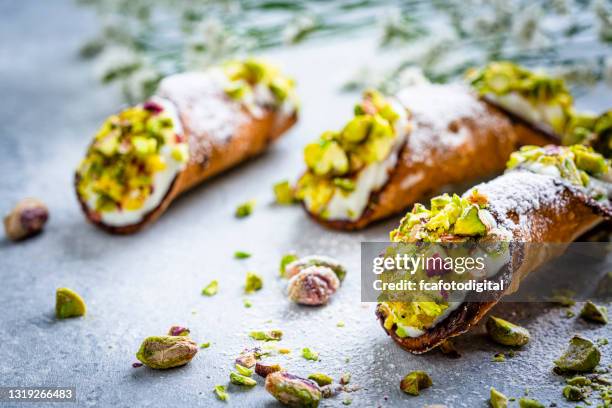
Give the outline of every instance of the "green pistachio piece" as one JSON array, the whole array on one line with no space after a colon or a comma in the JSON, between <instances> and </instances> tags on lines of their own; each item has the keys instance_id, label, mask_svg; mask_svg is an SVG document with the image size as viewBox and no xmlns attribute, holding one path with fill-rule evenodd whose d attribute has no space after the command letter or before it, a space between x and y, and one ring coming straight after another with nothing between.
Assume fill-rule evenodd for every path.
<instances>
[{"instance_id":1,"label":"green pistachio piece","mask_svg":"<svg viewBox=\"0 0 612 408\"><path fill-rule=\"evenodd\" d=\"M298 255L293 252L284 255L281 259L279 268L280 274L281 277L285 277L286 271L286 266L290 264L298 259Z\"/></svg>"},{"instance_id":2,"label":"green pistachio piece","mask_svg":"<svg viewBox=\"0 0 612 408\"><path fill-rule=\"evenodd\" d=\"M493 387L491 387L490 390L490 401L491 408L507 408L508 404L508 398L503 394L497 390Z\"/></svg>"},{"instance_id":3,"label":"green pistachio piece","mask_svg":"<svg viewBox=\"0 0 612 408\"><path fill-rule=\"evenodd\" d=\"M239 259L246 259L251 257L251 254L247 252L241 251L236 251L234 254L234 258Z\"/></svg>"},{"instance_id":4,"label":"green pistachio piece","mask_svg":"<svg viewBox=\"0 0 612 408\"><path fill-rule=\"evenodd\" d=\"M241 375L249 377L252 376L253 372L253 370L243 366L239 364L235 364L236 371Z\"/></svg>"},{"instance_id":5,"label":"green pistachio piece","mask_svg":"<svg viewBox=\"0 0 612 408\"><path fill-rule=\"evenodd\" d=\"M56 291L56 304L55 309L56 313L56 317L60 319L74 317L82 316L86 314L86 306L84 301L81 296L72 290L67 288L58 288Z\"/></svg>"},{"instance_id":6,"label":"green pistachio piece","mask_svg":"<svg viewBox=\"0 0 612 408\"><path fill-rule=\"evenodd\" d=\"M316 383L308 379L301 378L286 372L280 371L266 375L265 385L265 389L280 402L285 405L292 407L307 408L317 408L321 399L322 395L320 388Z\"/></svg>"},{"instance_id":7,"label":"green pistachio piece","mask_svg":"<svg viewBox=\"0 0 612 408\"><path fill-rule=\"evenodd\" d=\"M245 287L245 293L249 294L259 290L263 287L263 280L261 276L252 272L247 272L246 276Z\"/></svg>"},{"instance_id":8,"label":"green pistachio piece","mask_svg":"<svg viewBox=\"0 0 612 408\"><path fill-rule=\"evenodd\" d=\"M419 395L421 390L432 386L432 379L426 372L422 371L413 371L407 375L401 380L400 385L400 389L404 392L411 395L415 396Z\"/></svg>"},{"instance_id":9,"label":"green pistachio piece","mask_svg":"<svg viewBox=\"0 0 612 408\"><path fill-rule=\"evenodd\" d=\"M311 348L303 348L302 351L302 357L307 360L314 361L318 361L319 357L319 353L310 349Z\"/></svg>"},{"instance_id":10,"label":"green pistachio piece","mask_svg":"<svg viewBox=\"0 0 612 408\"><path fill-rule=\"evenodd\" d=\"M332 384L333 380L331 377L323 373L318 372L309 375L308 378L316 382L319 386L323 386L327 385Z\"/></svg>"},{"instance_id":11,"label":"green pistachio piece","mask_svg":"<svg viewBox=\"0 0 612 408\"><path fill-rule=\"evenodd\" d=\"M243 299L243 306L246 308L251 308L253 304L252 303L249 299Z\"/></svg>"},{"instance_id":12,"label":"green pistachio piece","mask_svg":"<svg viewBox=\"0 0 612 408\"><path fill-rule=\"evenodd\" d=\"M350 192L354 191L356 187L355 182L355 181L349 178L338 178L338 177L333 179L333 181L334 185L338 187L342 190L346 192Z\"/></svg>"},{"instance_id":13,"label":"green pistachio piece","mask_svg":"<svg viewBox=\"0 0 612 408\"><path fill-rule=\"evenodd\" d=\"M528 330L524 328L509 322L503 319L492 316L487 319L486 328L489 335L494 341L500 344L510 346L522 346L528 343L530 339L530 334Z\"/></svg>"},{"instance_id":14,"label":"green pistachio piece","mask_svg":"<svg viewBox=\"0 0 612 408\"><path fill-rule=\"evenodd\" d=\"M253 211L256 204L255 200L250 200L246 202L241 204L236 208L235 213L235 217L238 218L243 218L247 217L252 214Z\"/></svg>"},{"instance_id":15,"label":"green pistachio piece","mask_svg":"<svg viewBox=\"0 0 612 408\"><path fill-rule=\"evenodd\" d=\"M198 346L202 349L206 349L210 347L211 343L209 342L206 342L202 343Z\"/></svg>"},{"instance_id":16,"label":"green pistachio piece","mask_svg":"<svg viewBox=\"0 0 612 408\"><path fill-rule=\"evenodd\" d=\"M506 361L505 354L503 353L497 353L493 356L492 361L495 362L504 362Z\"/></svg>"},{"instance_id":17,"label":"green pistachio piece","mask_svg":"<svg viewBox=\"0 0 612 408\"><path fill-rule=\"evenodd\" d=\"M537 400L529 398L520 398L519 401L519 407L522 408L545 408L545 406Z\"/></svg>"},{"instance_id":18,"label":"green pistachio piece","mask_svg":"<svg viewBox=\"0 0 612 408\"><path fill-rule=\"evenodd\" d=\"M218 281L216 280L212 280L202 291L202 295L211 296L215 296L218 292Z\"/></svg>"},{"instance_id":19,"label":"green pistachio piece","mask_svg":"<svg viewBox=\"0 0 612 408\"><path fill-rule=\"evenodd\" d=\"M251 387L257 385L257 382L253 379L235 372L230 372L230 382L236 385Z\"/></svg>"},{"instance_id":20,"label":"green pistachio piece","mask_svg":"<svg viewBox=\"0 0 612 408\"><path fill-rule=\"evenodd\" d=\"M566 380L567 385L579 386L577 387L587 386L591 385L591 381L586 377L582 376L577 376Z\"/></svg>"},{"instance_id":21,"label":"green pistachio piece","mask_svg":"<svg viewBox=\"0 0 612 408\"><path fill-rule=\"evenodd\" d=\"M579 315L586 320L587 320L599 323L608 324L608 317L607 308L604 306L596 306L592 301L587 301L584 305Z\"/></svg>"},{"instance_id":22,"label":"green pistachio piece","mask_svg":"<svg viewBox=\"0 0 612 408\"><path fill-rule=\"evenodd\" d=\"M219 400L223 401L227 401L229 399L229 395L226 390L226 387L222 385L215 385L214 390L214 392Z\"/></svg>"},{"instance_id":23,"label":"green pistachio piece","mask_svg":"<svg viewBox=\"0 0 612 408\"><path fill-rule=\"evenodd\" d=\"M607 173L609 166L605 159L602 155L583 145L576 145L569 147L575 155L576 166L580 169L590 174L598 175Z\"/></svg>"},{"instance_id":24,"label":"green pistachio piece","mask_svg":"<svg viewBox=\"0 0 612 408\"><path fill-rule=\"evenodd\" d=\"M198 350L197 344L187 336L152 336L145 339L136 355L139 361L151 368L156 369L164 369L181 366L187 364L196 354Z\"/></svg>"},{"instance_id":25,"label":"green pistachio piece","mask_svg":"<svg viewBox=\"0 0 612 408\"><path fill-rule=\"evenodd\" d=\"M342 140L351 143L358 143L362 141L367 137L370 130L372 124L372 120L371 116L356 116L347 123L341 133Z\"/></svg>"},{"instance_id":26,"label":"green pistachio piece","mask_svg":"<svg viewBox=\"0 0 612 408\"><path fill-rule=\"evenodd\" d=\"M576 335L570 340L568 348L563 355L556 360L554 362L558 370L565 372L591 372L599 363L601 356L600 352L594 344L588 339Z\"/></svg>"},{"instance_id":27,"label":"green pistachio piece","mask_svg":"<svg viewBox=\"0 0 612 408\"><path fill-rule=\"evenodd\" d=\"M241 80L237 80L227 84L224 88L224 92L230 99L235 100L241 100L245 98L248 94L252 92L250 85L245 81Z\"/></svg>"},{"instance_id":28,"label":"green pistachio piece","mask_svg":"<svg viewBox=\"0 0 612 408\"><path fill-rule=\"evenodd\" d=\"M275 184L273 188L275 196L275 200L277 204L284 205L290 205L296 202L294 191L288 180L284 180L279 182Z\"/></svg>"},{"instance_id":29,"label":"green pistachio piece","mask_svg":"<svg viewBox=\"0 0 612 408\"><path fill-rule=\"evenodd\" d=\"M272 330L268 331L253 331L248 334L252 339L262 341L279 341L282 339L283 333L281 330Z\"/></svg>"},{"instance_id":30,"label":"green pistachio piece","mask_svg":"<svg viewBox=\"0 0 612 408\"><path fill-rule=\"evenodd\" d=\"M581 388L575 386L569 385L568 385L563 388L562 392L564 397L569 401L580 401L585 399L585 395Z\"/></svg>"},{"instance_id":31,"label":"green pistachio piece","mask_svg":"<svg viewBox=\"0 0 612 408\"><path fill-rule=\"evenodd\" d=\"M471 206L465 209L464 208L462 215L456 220L453 231L455 234L460 235L475 236L482 235L486 233L487 229L483 222L479 219L478 212L479 211L477 206Z\"/></svg>"}]
</instances>

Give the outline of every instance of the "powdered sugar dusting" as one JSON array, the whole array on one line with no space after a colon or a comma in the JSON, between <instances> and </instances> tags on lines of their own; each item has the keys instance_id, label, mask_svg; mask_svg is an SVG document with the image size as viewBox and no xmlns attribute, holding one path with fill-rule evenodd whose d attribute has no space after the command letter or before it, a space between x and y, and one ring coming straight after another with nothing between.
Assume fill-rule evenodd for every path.
<instances>
[{"instance_id":1,"label":"powdered sugar dusting","mask_svg":"<svg viewBox=\"0 0 612 408\"><path fill-rule=\"evenodd\" d=\"M487 120L486 107L467 87L459 84L442 85L432 84L421 84L404 89L396 97L404 107L413 114L413 129L409 137L408 144L409 149L416 153L415 157L421 157L425 161L430 155L431 149L450 149L455 148L467 140L471 132L456 121L467 118L475 118Z\"/></svg>"},{"instance_id":2,"label":"powdered sugar dusting","mask_svg":"<svg viewBox=\"0 0 612 408\"><path fill-rule=\"evenodd\" d=\"M478 191L488 197L491 210L506 227L513 230L519 227L524 230L529 228L530 215L542 208L561 208L569 203L564 202L562 191L566 188L557 179L549 175L538 174L522 170L514 170L507 173L491 181L475 186ZM516 215L518 218L516 223L511 219L511 215Z\"/></svg>"},{"instance_id":3,"label":"powdered sugar dusting","mask_svg":"<svg viewBox=\"0 0 612 408\"><path fill-rule=\"evenodd\" d=\"M209 155L214 143L225 143L230 140L242 123L246 120L246 115L242 112L241 104L228 98L223 90L226 79L221 71L212 70L205 72L188 72L170 76L163 79L159 86L157 94L172 101L177 107L185 129L189 136L191 158L193 162L203 163Z\"/></svg>"}]
</instances>

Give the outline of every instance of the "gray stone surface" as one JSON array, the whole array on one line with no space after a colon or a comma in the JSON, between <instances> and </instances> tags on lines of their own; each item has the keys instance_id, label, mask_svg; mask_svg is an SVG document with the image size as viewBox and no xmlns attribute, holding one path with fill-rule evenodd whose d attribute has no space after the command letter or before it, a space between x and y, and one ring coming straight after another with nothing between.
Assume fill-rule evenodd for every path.
<instances>
[{"instance_id":1,"label":"gray stone surface","mask_svg":"<svg viewBox=\"0 0 612 408\"><path fill-rule=\"evenodd\" d=\"M345 371L364 389L351 395L353 406L416 406L438 403L453 407L485 407L490 385L518 398L526 392L546 402L564 406L561 395L562 379L551 372L552 362L575 331L593 338L610 337L610 329L563 317L563 309L528 305L504 305L498 312L528 326L534 341L507 363L492 363L491 356L502 349L487 342L480 327L456 342L463 358L451 360L437 352L415 357L397 348L378 326L373 314L374 304L360 304L359 241L385 239L397 218L360 233L341 233L325 230L307 219L299 208L272 207L271 185L280 178L295 177L300 171L301 147L324 129L338 126L350 112L353 96L337 94L337 85L372 55L372 41L363 37L354 42L313 44L275 55L298 78L304 107L301 123L266 155L198 188L179 199L155 225L136 236L112 237L86 224L72 192L72 174L91 137L106 115L116 110L122 102L118 90L100 87L89 65L76 58L78 46L98 29L96 17L68 1L4 1L0 1L0 174L0 212L7 212L18 199L32 195L45 200L52 216L44 235L16 245L0 239L0 337L0 386L76 386L78 406L223 406L212 394L213 385L227 383L233 360L242 348L255 343L246 336L253 329L280 328L286 333L281 345L293 349L291 355L272 358L299 375L321 370L337 378ZM303 255L317 252L337 257L349 266L349 275L333 302L325 308L300 308L287 302L283 295L284 282L277 278L280 255L293 248ZM211 341L211 348L199 352L191 365L163 372L131 366L142 338L165 332L172 323L190 327L196 342ZM62 285L75 289L85 297L90 311L85 318L57 321L53 317L54 290ZM402 376L413 369L427 370L435 385L417 398L403 395L397 387ZM254 390L242 390L230 385L230 406L277 406L259 383ZM250 310L242 306L244 274L251 269L265 276L265 289L248 297L254 305ZM252 217L238 221L231 215L237 203L253 198L259 201ZM581 105L600 109L611 100L603 87L582 98ZM212 279L220 280L220 293L211 299L200 295L200 289ZM320 351L321 362L308 362L299 357L302 346ZM231 257L235 249L253 252L253 258L239 262ZM323 402L322 406L342 406L343 396ZM605 365L609 364L608 346L604 348ZM345 328L335 327L338 321L345 321Z\"/></svg>"}]
</instances>

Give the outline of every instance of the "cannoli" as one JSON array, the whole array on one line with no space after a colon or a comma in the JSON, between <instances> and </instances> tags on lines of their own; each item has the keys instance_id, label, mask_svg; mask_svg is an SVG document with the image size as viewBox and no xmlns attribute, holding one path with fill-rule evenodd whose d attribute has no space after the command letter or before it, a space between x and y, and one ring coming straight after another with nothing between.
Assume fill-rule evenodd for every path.
<instances>
[{"instance_id":1,"label":"cannoli","mask_svg":"<svg viewBox=\"0 0 612 408\"><path fill-rule=\"evenodd\" d=\"M430 210L418 204L403 218L398 228L390 233L391 242L423 244L432 243L457 242L476 245L480 248L492 248L491 243L509 243L503 253L503 262L492 262L485 271L489 279L504 279L508 283L504 290L487 299L474 302L450 300L447 292L424 302L382 302L378 304L376 313L385 331L403 348L414 353L423 353L439 345L448 339L468 331L504 296L516 291L522 279L539 266L562 253L565 246L589 229L604 221L612 219L612 171L609 160L582 144L569 147L549 146L544 147L526 146L511 155L506 173L489 182L478 185L466 192L462 197L445 195L432 198ZM551 251L542 250L541 246L520 243L557 243Z\"/></svg>"},{"instance_id":2,"label":"cannoli","mask_svg":"<svg viewBox=\"0 0 612 408\"><path fill-rule=\"evenodd\" d=\"M205 180L251 157L263 152L270 143L279 137L294 124L297 118L297 107L293 81L279 72L274 66L259 60L249 59L242 62L231 62L221 67L202 72L190 72L169 76L162 80L155 95L146 102L126 109L108 118L96 135L76 173L75 182L77 197L86 216L95 225L111 233L126 234L135 232L157 219L177 196Z\"/></svg>"}]
</instances>

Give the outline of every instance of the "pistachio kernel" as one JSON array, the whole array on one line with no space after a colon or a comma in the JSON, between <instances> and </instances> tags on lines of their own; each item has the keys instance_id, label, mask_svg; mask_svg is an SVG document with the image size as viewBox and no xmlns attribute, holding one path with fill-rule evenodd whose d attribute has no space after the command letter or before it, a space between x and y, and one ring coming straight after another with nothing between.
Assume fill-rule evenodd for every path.
<instances>
[{"instance_id":1,"label":"pistachio kernel","mask_svg":"<svg viewBox=\"0 0 612 408\"><path fill-rule=\"evenodd\" d=\"M296 202L295 193L292 186L290 185L289 181L285 180L275 184L273 188L275 197L275 202L280 205L290 205Z\"/></svg>"},{"instance_id":2,"label":"pistachio kernel","mask_svg":"<svg viewBox=\"0 0 612 408\"><path fill-rule=\"evenodd\" d=\"M202 295L209 296L213 296L217 294L218 292L218 281L216 280L212 280L202 291Z\"/></svg>"},{"instance_id":3,"label":"pistachio kernel","mask_svg":"<svg viewBox=\"0 0 612 408\"><path fill-rule=\"evenodd\" d=\"M565 353L556 360L554 362L558 370L562 372L591 372L599 363L601 356L600 352L594 344L589 340L580 336L576 335L569 341L569 346Z\"/></svg>"},{"instance_id":4,"label":"pistachio kernel","mask_svg":"<svg viewBox=\"0 0 612 408\"><path fill-rule=\"evenodd\" d=\"M491 408L507 408L508 404L508 398L502 393L497 390L493 387L491 387L490 390L490 398L489 403L490 401Z\"/></svg>"},{"instance_id":5,"label":"pistachio kernel","mask_svg":"<svg viewBox=\"0 0 612 408\"><path fill-rule=\"evenodd\" d=\"M432 383L431 377L427 373L423 371L413 371L407 375L401 380L400 385L401 390L406 393L414 396L418 396L421 390L427 388L431 387Z\"/></svg>"},{"instance_id":6,"label":"pistachio kernel","mask_svg":"<svg viewBox=\"0 0 612 408\"><path fill-rule=\"evenodd\" d=\"M189 336L190 332L191 331L187 328L180 326L172 326L169 330L168 335L171 336Z\"/></svg>"},{"instance_id":7,"label":"pistachio kernel","mask_svg":"<svg viewBox=\"0 0 612 408\"><path fill-rule=\"evenodd\" d=\"M253 331L248 334L252 339L260 341L279 341L282 339L283 333L281 330L271 330L267 331Z\"/></svg>"},{"instance_id":8,"label":"pistachio kernel","mask_svg":"<svg viewBox=\"0 0 612 408\"><path fill-rule=\"evenodd\" d=\"M285 254L281 259L279 268L280 276L282 277L286 277L286 270L288 265L292 263L298 259L298 256L293 252L292 252Z\"/></svg>"},{"instance_id":9,"label":"pistachio kernel","mask_svg":"<svg viewBox=\"0 0 612 408\"><path fill-rule=\"evenodd\" d=\"M279 371L270 374L266 377L265 384L265 389L280 402L285 405L293 407L313 408L317 408L321 399L322 395L321 391L318 385L313 381L296 376L286 372Z\"/></svg>"},{"instance_id":10,"label":"pistachio kernel","mask_svg":"<svg viewBox=\"0 0 612 408\"><path fill-rule=\"evenodd\" d=\"M309 375L308 378L316 382L320 387L327 385L332 384L333 380L331 377L323 373L318 372Z\"/></svg>"},{"instance_id":11,"label":"pistachio kernel","mask_svg":"<svg viewBox=\"0 0 612 408\"><path fill-rule=\"evenodd\" d=\"M529 398L520 398L519 401L519 407L522 408L545 408L545 406L537 400Z\"/></svg>"},{"instance_id":12,"label":"pistachio kernel","mask_svg":"<svg viewBox=\"0 0 612 408\"><path fill-rule=\"evenodd\" d=\"M190 362L193 357L197 354L198 348L197 344L189 338L184 336L151 336L144 340L136 356L142 363L153 369L166 369L181 366Z\"/></svg>"},{"instance_id":13,"label":"pistachio kernel","mask_svg":"<svg viewBox=\"0 0 612 408\"><path fill-rule=\"evenodd\" d=\"M257 362L255 365L255 373L264 378L265 378L272 373L276 372L281 371L282 367L278 364L274 364Z\"/></svg>"},{"instance_id":14,"label":"pistachio kernel","mask_svg":"<svg viewBox=\"0 0 612 408\"><path fill-rule=\"evenodd\" d=\"M289 299L299 304L313 306L323 305L327 303L332 295L336 292L340 285L340 282L335 273L330 268L322 266L312 266L303 270L291 278L288 285L288 293Z\"/></svg>"},{"instance_id":15,"label":"pistachio kernel","mask_svg":"<svg viewBox=\"0 0 612 408\"><path fill-rule=\"evenodd\" d=\"M567 385L580 386L587 386L591 385L591 379L590 381L587 377L581 376L577 376L566 380Z\"/></svg>"},{"instance_id":16,"label":"pistachio kernel","mask_svg":"<svg viewBox=\"0 0 612 408\"><path fill-rule=\"evenodd\" d=\"M261 276L253 272L247 272L245 282L245 293L249 294L259 290L263 287L263 280Z\"/></svg>"},{"instance_id":17,"label":"pistachio kernel","mask_svg":"<svg viewBox=\"0 0 612 408\"><path fill-rule=\"evenodd\" d=\"M307 360L316 361L318 361L319 357L319 353L310 349L311 348L303 348L302 351L302 357Z\"/></svg>"},{"instance_id":18,"label":"pistachio kernel","mask_svg":"<svg viewBox=\"0 0 612 408\"><path fill-rule=\"evenodd\" d=\"M45 204L40 200L33 198L26 198L18 203L13 209L4 219L4 224L6 236L13 241L17 241L31 237L41 232L49 217L49 213Z\"/></svg>"},{"instance_id":19,"label":"pistachio kernel","mask_svg":"<svg viewBox=\"0 0 612 408\"><path fill-rule=\"evenodd\" d=\"M516 325L498 317L490 316L486 323L486 328L489 335L494 341L500 344L510 346L522 346L528 343L530 338L530 335L528 330L520 326Z\"/></svg>"},{"instance_id":20,"label":"pistachio kernel","mask_svg":"<svg viewBox=\"0 0 612 408\"><path fill-rule=\"evenodd\" d=\"M250 200L246 202L241 204L236 208L235 213L235 217L238 218L243 218L247 217L252 214L253 211L256 204L255 200Z\"/></svg>"},{"instance_id":21,"label":"pistachio kernel","mask_svg":"<svg viewBox=\"0 0 612 408\"><path fill-rule=\"evenodd\" d=\"M56 313L56 317L60 319L74 317L82 316L86 314L86 304L80 295L72 290L67 288L58 288L56 292L56 304L55 309Z\"/></svg>"},{"instance_id":22,"label":"pistachio kernel","mask_svg":"<svg viewBox=\"0 0 612 408\"><path fill-rule=\"evenodd\" d=\"M598 323L607 324L608 322L608 317L607 308L604 306L598 306L591 301L587 301L584 305L580 313L580 315L583 319Z\"/></svg>"},{"instance_id":23,"label":"pistachio kernel","mask_svg":"<svg viewBox=\"0 0 612 408\"><path fill-rule=\"evenodd\" d=\"M216 385L214 388L214 392L219 400L223 401L227 401L229 399L229 395L226 390L226 387L222 385Z\"/></svg>"},{"instance_id":24,"label":"pistachio kernel","mask_svg":"<svg viewBox=\"0 0 612 408\"><path fill-rule=\"evenodd\" d=\"M239 364L235 364L236 371L241 375L249 377L252 376L253 372L253 370L249 368L243 366Z\"/></svg>"},{"instance_id":25,"label":"pistachio kernel","mask_svg":"<svg viewBox=\"0 0 612 408\"><path fill-rule=\"evenodd\" d=\"M565 398L569 401L580 401L584 399L585 399L585 395L581 388L572 385L568 385L563 388L562 393Z\"/></svg>"},{"instance_id":26,"label":"pistachio kernel","mask_svg":"<svg viewBox=\"0 0 612 408\"><path fill-rule=\"evenodd\" d=\"M237 373L235 372L230 372L230 382L236 385L251 387L255 386L258 383L253 379L248 377Z\"/></svg>"}]
</instances>

